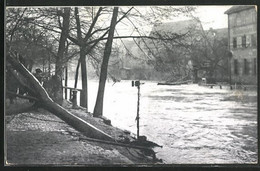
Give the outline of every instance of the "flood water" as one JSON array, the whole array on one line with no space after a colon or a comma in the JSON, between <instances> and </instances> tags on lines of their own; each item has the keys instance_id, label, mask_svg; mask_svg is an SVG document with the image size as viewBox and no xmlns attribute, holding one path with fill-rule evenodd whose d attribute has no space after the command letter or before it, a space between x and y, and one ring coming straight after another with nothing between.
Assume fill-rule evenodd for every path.
<instances>
[{"instance_id":1,"label":"flood water","mask_svg":"<svg viewBox=\"0 0 260 171\"><path fill-rule=\"evenodd\" d=\"M257 91L243 91L215 88L211 89L193 84L189 85L167 86L145 81L141 87L140 110L140 135L145 135L150 140L155 142L164 148L155 148L156 156L162 159L164 163L171 164L220 164L257 163ZM112 81L106 84L104 104L104 116L111 119L113 126L128 130L136 135L136 121L135 121L137 110L137 88L131 86L131 81L122 81L113 85ZM97 93L98 81L90 81L88 90L89 92L89 111L93 112L95 102Z\"/></svg>"}]
</instances>

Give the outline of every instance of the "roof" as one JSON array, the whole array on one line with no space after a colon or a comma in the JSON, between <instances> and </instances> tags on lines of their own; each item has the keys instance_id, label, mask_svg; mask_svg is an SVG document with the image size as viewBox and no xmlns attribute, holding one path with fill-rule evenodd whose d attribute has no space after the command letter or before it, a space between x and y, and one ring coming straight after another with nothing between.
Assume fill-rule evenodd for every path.
<instances>
[{"instance_id":1,"label":"roof","mask_svg":"<svg viewBox=\"0 0 260 171\"><path fill-rule=\"evenodd\" d=\"M215 32L217 37L222 38L228 37L228 28L223 28L219 29L214 29L214 33Z\"/></svg>"},{"instance_id":2,"label":"roof","mask_svg":"<svg viewBox=\"0 0 260 171\"><path fill-rule=\"evenodd\" d=\"M248 9L256 7L253 5L236 5L238 6L233 6L226 11L225 10L225 14L229 14L238 12Z\"/></svg>"},{"instance_id":3,"label":"roof","mask_svg":"<svg viewBox=\"0 0 260 171\"><path fill-rule=\"evenodd\" d=\"M162 23L158 25L155 25L152 30L151 33L158 32L163 32L167 33L167 32L180 34L189 31L189 29L196 29L200 27L200 25L198 21L194 20L181 20L183 21L170 22Z\"/></svg>"}]
</instances>

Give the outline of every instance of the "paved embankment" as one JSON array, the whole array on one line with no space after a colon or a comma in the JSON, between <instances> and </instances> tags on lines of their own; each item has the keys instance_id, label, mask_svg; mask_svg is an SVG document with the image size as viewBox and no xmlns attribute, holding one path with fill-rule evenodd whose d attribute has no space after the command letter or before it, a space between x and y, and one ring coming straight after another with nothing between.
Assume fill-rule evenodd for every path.
<instances>
[{"instance_id":1,"label":"paved embankment","mask_svg":"<svg viewBox=\"0 0 260 171\"><path fill-rule=\"evenodd\" d=\"M119 164L123 165L134 164L144 164L153 163L152 157L144 155L144 151L132 148L123 147L84 140L81 140L85 137L80 133L68 125L63 121L54 115L41 109L37 111L23 113L15 115L10 115L6 116L6 146L7 144L6 153L6 164L11 165L91 165L102 165ZM94 118L80 109L76 110L71 109L70 111L112 136L117 140L124 139L131 139L132 137L120 129L104 124L102 120L97 118Z\"/></svg>"}]
</instances>

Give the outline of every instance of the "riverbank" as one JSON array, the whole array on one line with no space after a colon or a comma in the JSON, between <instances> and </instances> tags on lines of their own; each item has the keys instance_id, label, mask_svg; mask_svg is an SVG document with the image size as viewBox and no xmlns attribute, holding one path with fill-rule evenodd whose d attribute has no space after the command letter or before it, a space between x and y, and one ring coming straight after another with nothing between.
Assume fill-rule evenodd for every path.
<instances>
[{"instance_id":1,"label":"riverbank","mask_svg":"<svg viewBox=\"0 0 260 171\"><path fill-rule=\"evenodd\" d=\"M109 165L142 165L153 164L158 162L153 159L153 155L149 153L145 150L128 147L124 147L116 145L86 140L84 135L74 129L56 116L42 109L36 109L38 110L14 115L6 115L6 133L5 137L6 139L6 165L82 165L95 166L102 165L100 166ZM110 135L117 141L134 141L134 139L129 132L105 124L102 119L92 117L92 115L85 112L84 109L71 109L71 105L65 102L64 107L77 116L81 118ZM16 103L22 105L21 101Z\"/></svg>"}]
</instances>

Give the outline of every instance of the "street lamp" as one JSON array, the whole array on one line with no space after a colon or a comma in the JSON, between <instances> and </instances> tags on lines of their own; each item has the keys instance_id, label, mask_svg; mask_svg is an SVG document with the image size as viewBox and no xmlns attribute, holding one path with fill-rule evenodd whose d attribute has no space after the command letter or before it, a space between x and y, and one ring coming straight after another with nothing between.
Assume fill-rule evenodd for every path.
<instances>
[{"instance_id":1,"label":"street lamp","mask_svg":"<svg viewBox=\"0 0 260 171\"><path fill-rule=\"evenodd\" d=\"M138 91L138 95L137 106L137 114L136 118L137 122L137 138L139 141L139 118L140 120L139 113L140 99L140 81L132 81L132 87L135 87L133 86L137 87Z\"/></svg>"}]
</instances>

